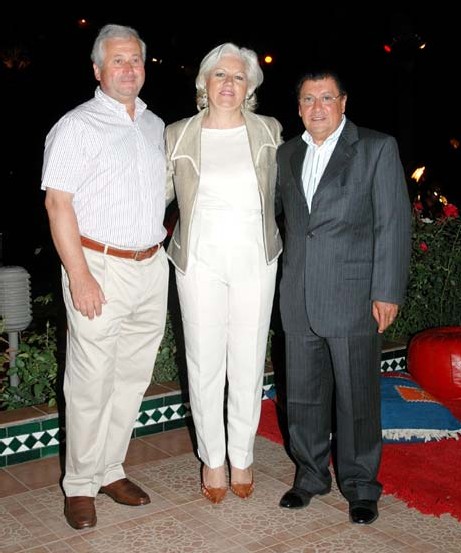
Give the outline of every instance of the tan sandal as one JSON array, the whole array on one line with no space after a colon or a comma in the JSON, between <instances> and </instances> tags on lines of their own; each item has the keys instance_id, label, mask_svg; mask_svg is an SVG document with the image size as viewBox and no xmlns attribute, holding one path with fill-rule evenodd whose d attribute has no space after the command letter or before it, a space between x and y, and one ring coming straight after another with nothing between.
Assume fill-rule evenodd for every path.
<instances>
[{"instance_id":1,"label":"tan sandal","mask_svg":"<svg viewBox=\"0 0 461 553\"><path fill-rule=\"evenodd\" d=\"M251 475L251 481L246 483L236 482L231 481L231 485L230 488L233 493L242 499L246 499L250 497L254 491L255 487L254 483L253 472L251 468L248 468L248 470ZM243 469L238 469L241 470Z\"/></svg>"},{"instance_id":2,"label":"tan sandal","mask_svg":"<svg viewBox=\"0 0 461 553\"><path fill-rule=\"evenodd\" d=\"M204 474L207 470L212 471L223 468L223 475L224 473L224 467L217 467L217 469L212 469L204 464L203 463L201 474L201 489L202 493L208 500L214 504L220 503L224 498L227 492L228 488L227 486L220 486L214 487L206 483L205 482L205 474ZM218 481L215 482L218 483Z\"/></svg>"},{"instance_id":3,"label":"tan sandal","mask_svg":"<svg viewBox=\"0 0 461 553\"><path fill-rule=\"evenodd\" d=\"M253 479L251 483L246 483L242 484L238 483L231 483L231 487L230 488L233 493L239 497L243 499L246 499L250 497L254 491L255 488Z\"/></svg>"},{"instance_id":4,"label":"tan sandal","mask_svg":"<svg viewBox=\"0 0 461 553\"><path fill-rule=\"evenodd\" d=\"M227 487L221 487L215 488L206 486L202 481L201 488L202 493L211 503L216 504L222 502L227 492Z\"/></svg>"}]
</instances>

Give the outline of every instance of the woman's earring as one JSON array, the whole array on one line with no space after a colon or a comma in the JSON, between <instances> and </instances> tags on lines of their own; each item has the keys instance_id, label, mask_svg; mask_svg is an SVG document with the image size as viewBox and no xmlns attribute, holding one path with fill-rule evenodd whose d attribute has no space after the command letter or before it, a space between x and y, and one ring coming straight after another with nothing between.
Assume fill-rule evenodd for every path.
<instances>
[{"instance_id":1,"label":"woman's earring","mask_svg":"<svg viewBox=\"0 0 461 553\"><path fill-rule=\"evenodd\" d=\"M249 94L247 94L243 103L243 107L246 109L248 109L249 102L251 98L253 95L253 93Z\"/></svg>"}]
</instances>

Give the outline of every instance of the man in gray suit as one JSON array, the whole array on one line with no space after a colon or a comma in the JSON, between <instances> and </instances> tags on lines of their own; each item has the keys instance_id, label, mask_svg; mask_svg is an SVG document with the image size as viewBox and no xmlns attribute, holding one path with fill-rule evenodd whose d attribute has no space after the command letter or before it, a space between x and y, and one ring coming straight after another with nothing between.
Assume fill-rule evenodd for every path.
<instances>
[{"instance_id":1,"label":"man in gray suit","mask_svg":"<svg viewBox=\"0 0 461 553\"><path fill-rule=\"evenodd\" d=\"M347 94L337 74L331 71L307 73L298 84L298 109L306 131L279 147L277 154L279 172L276 199L277 210L284 212L285 238L280 296L281 314L286 343L287 407L291 451L297 464L297 471L293 487L281 497L280 506L291 509L306 507L313 496L326 494L331 490L330 455L334 450L335 475L340 490L349 503L350 521L370 525L378 516L377 502L383 489L377 479L382 447L380 407L380 363L382 334L395 319L406 289L411 243L411 211L405 178L395 138L354 124L345 117Z\"/></svg>"}]
</instances>

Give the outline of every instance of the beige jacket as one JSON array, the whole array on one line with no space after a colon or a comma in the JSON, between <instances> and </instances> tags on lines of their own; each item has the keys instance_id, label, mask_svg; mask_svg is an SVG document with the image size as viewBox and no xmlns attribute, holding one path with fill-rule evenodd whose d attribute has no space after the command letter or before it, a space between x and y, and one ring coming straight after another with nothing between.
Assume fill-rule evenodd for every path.
<instances>
[{"instance_id":1,"label":"beige jacket","mask_svg":"<svg viewBox=\"0 0 461 553\"><path fill-rule=\"evenodd\" d=\"M200 152L202 120L207 110L203 110L193 117L180 120L166 127L165 132L167 163L168 162L166 196L167 205L177 196L180 214L167 250L167 255L178 270L185 273L187 268L191 225L193 218L200 178ZM277 171L276 162L276 152L278 145L282 142L281 135L282 127L275 118L259 115L245 111L244 115L252 157L256 172L262 213L265 254L267 263L275 261L282 251L282 240L275 220L274 201Z\"/></svg>"}]
</instances>

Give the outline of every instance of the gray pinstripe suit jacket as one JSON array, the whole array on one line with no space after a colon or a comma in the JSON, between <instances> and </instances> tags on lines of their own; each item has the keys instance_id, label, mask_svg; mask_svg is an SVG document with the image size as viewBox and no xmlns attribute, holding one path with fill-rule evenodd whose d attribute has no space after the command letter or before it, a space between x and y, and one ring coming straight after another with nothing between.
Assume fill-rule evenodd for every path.
<instances>
[{"instance_id":1,"label":"gray pinstripe suit jacket","mask_svg":"<svg viewBox=\"0 0 461 553\"><path fill-rule=\"evenodd\" d=\"M278 171L276 211L284 210L285 234L280 299L282 321L285 332L300 333L310 326L319 336L336 337L368 335L376 332L377 326L372 316L371 301L378 300L399 304L403 303L407 281L411 244L411 210L404 172L400 161L397 143L393 137L355 125L347 121L313 198L310 214L303 191L302 168L307 145L300 135L280 146L277 153Z\"/></svg>"}]
</instances>

